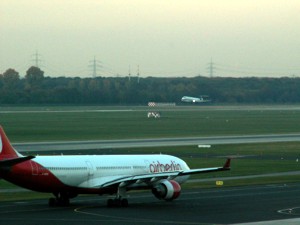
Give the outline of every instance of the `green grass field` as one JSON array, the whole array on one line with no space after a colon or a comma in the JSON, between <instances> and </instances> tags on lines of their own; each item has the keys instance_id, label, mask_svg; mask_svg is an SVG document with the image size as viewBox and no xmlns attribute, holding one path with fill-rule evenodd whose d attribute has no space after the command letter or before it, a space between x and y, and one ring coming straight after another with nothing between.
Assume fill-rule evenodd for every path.
<instances>
[{"instance_id":1,"label":"green grass field","mask_svg":"<svg viewBox=\"0 0 300 225\"><path fill-rule=\"evenodd\" d=\"M143 108L133 111L118 111L110 112L88 111L73 112L45 111L23 112L19 110L16 112L4 113L0 111L0 124L4 127L12 142L38 141L55 140L79 140L108 139L164 137L199 136L256 134L277 133L286 133L299 132L300 116L300 110L210 110L206 108L203 111L201 107L193 108L186 108L180 107L178 111L176 107L174 109L162 111L162 118L158 119L149 119L146 117L147 109Z\"/></svg>"},{"instance_id":2,"label":"green grass field","mask_svg":"<svg viewBox=\"0 0 300 225\"><path fill-rule=\"evenodd\" d=\"M42 109L34 110L18 108L16 112L0 112L0 122L12 142L42 141L55 140L77 140L110 139L139 138L162 137L204 136L227 135L289 133L300 132L300 110L291 109L287 110L265 110L261 109L255 110L237 110L201 108L175 108L161 111L162 117L156 120L146 118L147 108L137 108L133 111L116 111L112 112L90 111L99 108L85 107L83 111L78 112L70 111L76 109L63 107L52 113L55 108L46 111ZM239 156L232 161L232 170L228 172L198 175L193 178L228 177L294 171L299 171L300 165L297 161L300 157L300 139L299 142L283 143L250 144L228 145L215 145L208 149L195 146L179 147L144 148L99 150L95 152L80 152L80 154L138 154L159 153L175 155L185 160L192 168L222 166L227 156ZM293 176L280 176L268 178L261 178L226 181L224 186L233 185L245 185L296 182L300 179L299 175ZM17 196L21 199L26 196L42 197L38 194L20 193L16 195L0 193L0 199L13 199ZM198 186L209 187L215 186L214 182L199 182L201 183L186 184L187 187L194 187ZM16 187L0 180L0 189ZM78 152L65 152L69 154Z\"/></svg>"}]
</instances>

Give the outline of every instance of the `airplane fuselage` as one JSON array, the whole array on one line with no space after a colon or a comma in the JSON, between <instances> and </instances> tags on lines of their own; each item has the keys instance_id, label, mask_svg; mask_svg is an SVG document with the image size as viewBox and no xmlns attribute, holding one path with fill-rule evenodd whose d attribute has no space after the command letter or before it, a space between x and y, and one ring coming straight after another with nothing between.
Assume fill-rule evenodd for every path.
<instances>
[{"instance_id":1,"label":"airplane fuselage","mask_svg":"<svg viewBox=\"0 0 300 225\"><path fill-rule=\"evenodd\" d=\"M71 156L36 156L33 160L14 166L11 171L3 174L2 177L15 184L22 187L41 192L72 191L78 194L89 193L94 193L101 194L113 192L111 189L102 189L101 186L107 182L126 176L131 176L143 174L152 174L164 172L172 172L190 169L184 161L176 157L168 155L91 155L79 156L73 155ZM149 187L142 182L131 187L132 189L145 188ZM179 183L183 183L189 176L182 176L174 179ZM15 176L9 176L12 172Z\"/></svg>"},{"instance_id":2,"label":"airplane fuselage","mask_svg":"<svg viewBox=\"0 0 300 225\"><path fill-rule=\"evenodd\" d=\"M198 97L200 98L197 97L183 96L181 99L182 102L191 103L201 103L210 102L210 100L206 99L202 98L204 97Z\"/></svg>"}]
</instances>

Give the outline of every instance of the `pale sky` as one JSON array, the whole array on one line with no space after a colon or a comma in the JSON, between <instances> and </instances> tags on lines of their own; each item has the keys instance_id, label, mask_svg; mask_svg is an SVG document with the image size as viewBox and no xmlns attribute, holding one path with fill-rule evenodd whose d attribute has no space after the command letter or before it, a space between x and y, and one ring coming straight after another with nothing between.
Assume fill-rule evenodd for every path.
<instances>
[{"instance_id":1,"label":"pale sky","mask_svg":"<svg viewBox=\"0 0 300 225\"><path fill-rule=\"evenodd\" d=\"M31 65L35 65L34 54L38 52L39 65L45 72L45 76L74 76L89 77L92 73L91 62L95 56L101 66L97 68L97 75L106 76L127 75L130 67L132 75L136 75L139 64L141 77L152 76L164 76L168 77L181 76L191 77L199 74L209 76L207 68L211 58L215 66L214 75L223 76L300 76L300 0L294 0L0 0L0 73L4 72L9 68L15 68L22 77Z\"/></svg>"}]
</instances>

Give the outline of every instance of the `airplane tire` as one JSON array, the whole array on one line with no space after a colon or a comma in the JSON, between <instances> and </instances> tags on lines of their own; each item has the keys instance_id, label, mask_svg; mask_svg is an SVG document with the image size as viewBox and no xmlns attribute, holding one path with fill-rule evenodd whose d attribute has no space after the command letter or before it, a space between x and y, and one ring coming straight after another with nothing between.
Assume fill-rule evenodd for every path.
<instances>
[{"instance_id":1,"label":"airplane tire","mask_svg":"<svg viewBox=\"0 0 300 225\"><path fill-rule=\"evenodd\" d=\"M108 199L107 202L107 207L111 208L114 207L128 207L128 200L126 199Z\"/></svg>"},{"instance_id":2,"label":"airplane tire","mask_svg":"<svg viewBox=\"0 0 300 225\"><path fill-rule=\"evenodd\" d=\"M112 207L114 206L114 202L113 199L108 199L107 202L107 207L111 208Z\"/></svg>"},{"instance_id":3,"label":"airplane tire","mask_svg":"<svg viewBox=\"0 0 300 225\"><path fill-rule=\"evenodd\" d=\"M57 198L49 198L49 199L48 203L50 207L63 206L61 207L69 206L70 204L70 200L68 198L62 199L64 198L55 199Z\"/></svg>"},{"instance_id":4,"label":"airplane tire","mask_svg":"<svg viewBox=\"0 0 300 225\"><path fill-rule=\"evenodd\" d=\"M55 198L49 198L49 199L48 203L50 207L55 207L57 202Z\"/></svg>"},{"instance_id":5,"label":"airplane tire","mask_svg":"<svg viewBox=\"0 0 300 225\"><path fill-rule=\"evenodd\" d=\"M113 201L113 205L116 207L121 206L121 200L119 198L115 198Z\"/></svg>"},{"instance_id":6,"label":"airplane tire","mask_svg":"<svg viewBox=\"0 0 300 225\"><path fill-rule=\"evenodd\" d=\"M124 198L124 199L121 200L121 206L124 207L128 207L128 200Z\"/></svg>"},{"instance_id":7,"label":"airplane tire","mask_svg":"<svg viewBox=\"0 0 300 225\"><path fill-rule=\"evenodd\" d=\"M69 206L70 205L70 201L69 198L63 198L65 199L61 199L60 202L61 206Z\"/></svg>"}]
</instances>

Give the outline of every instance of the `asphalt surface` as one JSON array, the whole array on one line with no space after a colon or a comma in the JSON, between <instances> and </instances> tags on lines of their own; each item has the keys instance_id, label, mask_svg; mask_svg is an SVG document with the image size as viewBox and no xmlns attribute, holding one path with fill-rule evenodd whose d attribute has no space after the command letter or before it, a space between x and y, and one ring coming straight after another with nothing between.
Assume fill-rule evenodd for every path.
<instances>
[{"instance_id":1,"label":"asphalt surface","mask_svg":"<svg viewBox=\"0 0 300 225\"><path fill-rule=\"evenodd\" d=\"M233 144L252 143L288 142L300 141L300 133L295 133L293 134L277 134L255 135L227 136L199 137L168 138L142 139L107 140L79 141L57 142L47 142L25 143L13 143L14 148L20 152L47 151L56 151L79 150L89 150L100 149L121 148L146 147L178 146L201 145Z\"/></svg>"},{"instance_id":2,"label":"asphalt surface","mask_svg":"<svg viewBox=\"0 0 300 225\"><path fill-rule=\"evenodd\" d=\"M197 189L183 190L181 196L176 200L172 202L161 201L154 198L150 192L134 193L130 193L128 208L107 208L105 204L107 198L100 196L85 196L76 198L71 201L70 207L65 207L49 208L47 205L47 199L26 201L10 202L1 202L0 207L0 224L10 225L27 224L55 224L74 225L79 224L124 225L145 224L143 225L164 224L234 224L263 221L271 221L270 224L275 224L276 220L280 220L280 224L286 224L285 221L294 221L288 224L300 224L300 183L295 184L259 186L253 186L230 188L225 187L208 189Z\"/></svg>"}]
</instances>

